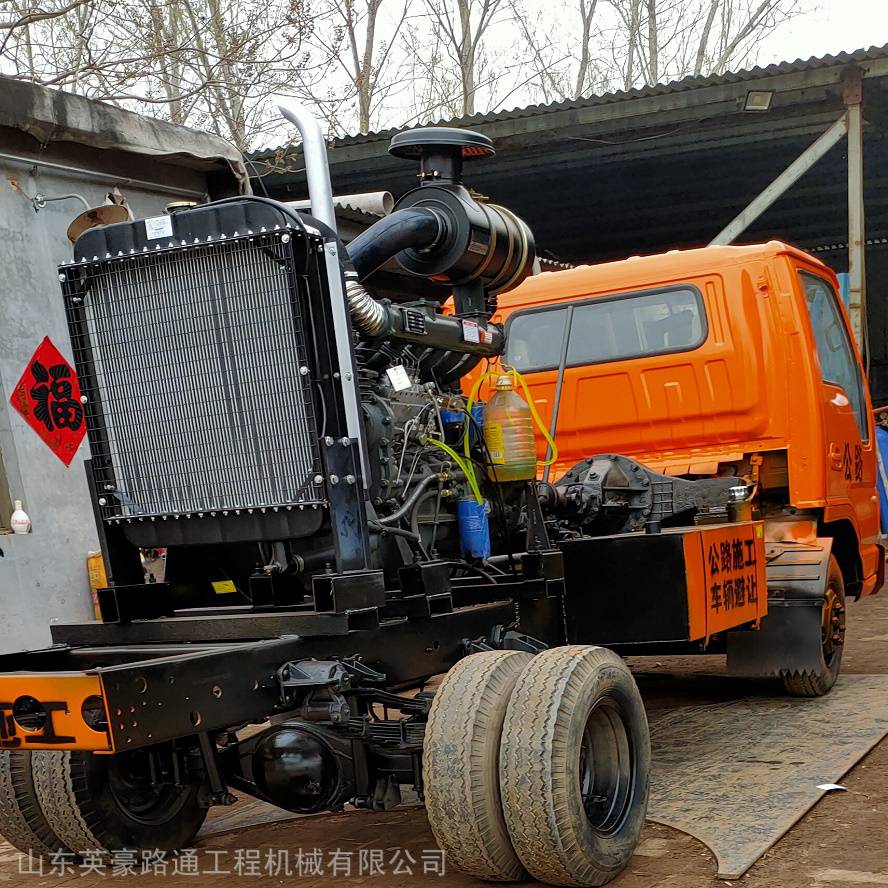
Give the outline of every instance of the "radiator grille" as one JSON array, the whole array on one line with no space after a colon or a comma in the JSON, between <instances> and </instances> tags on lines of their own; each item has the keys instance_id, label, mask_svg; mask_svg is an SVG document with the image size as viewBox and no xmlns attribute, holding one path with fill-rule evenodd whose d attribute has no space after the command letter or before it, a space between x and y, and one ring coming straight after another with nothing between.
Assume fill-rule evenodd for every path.
<instances>
[{"instance_id":1,"label":"radiator grille","mask_svg":"<svg viewBox=\"0 0 888 888\"><path fill-rule=\"evenodd\" d=\"M276 233L95 263L88 271L88 285L81 316L86 335L77 359L91 365L89 398L94 408L94 430L103 459L94 459L99 487L109 476L101 464L109 461L116 490L108 494L116 517L182 515L321 502L323 490L313 482L320 465L309 377L301 368L308 368L303 311L298 293L305 279L294 274L289 236Z\"/></svg>"}]
</instances>

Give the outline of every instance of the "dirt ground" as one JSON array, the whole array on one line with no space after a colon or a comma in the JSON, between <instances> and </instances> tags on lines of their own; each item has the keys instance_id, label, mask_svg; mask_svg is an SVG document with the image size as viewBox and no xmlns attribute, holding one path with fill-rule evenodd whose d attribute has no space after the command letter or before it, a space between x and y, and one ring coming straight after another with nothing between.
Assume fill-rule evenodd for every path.
<instances>
[{"instance_id":1,"label":"dirt ground","mask_svg":"<svg viewBox=\"0 0 888 888\"><path fill-rule=\"evenodd\" d=\"M13 849L0 843L0 882L31 886L96 886L126 879L128 883L170 888L197 884L209 888L245 880L266 885L296 882L314 888L335 880L355 885L411 884L429 879L446 888L475 888L479 883L448 869L436 848L422 809L404 807L385 814L347 813L258 826L201 840L196 851L174 860L116 860L116 870L104 874L84 863L59 860L31 873ZM843 779L848 791L828 794L739 881L746 888L799 888L888 884L888 742L886 738ZM626 871L612 883L616 888L709 888L732 883L716 879L715 861L705 846L681 832L649 823L637 852ZM719 677L723 661L716 657L675 660L638 659L631 661L646 699L656 706L667 706L678 699L699 701L737 695L737 682ZM844 672L865 674L888 674L888 592L850 606ZM707 676L691 680L691 674Z\"/></svg>"}]
</instances>

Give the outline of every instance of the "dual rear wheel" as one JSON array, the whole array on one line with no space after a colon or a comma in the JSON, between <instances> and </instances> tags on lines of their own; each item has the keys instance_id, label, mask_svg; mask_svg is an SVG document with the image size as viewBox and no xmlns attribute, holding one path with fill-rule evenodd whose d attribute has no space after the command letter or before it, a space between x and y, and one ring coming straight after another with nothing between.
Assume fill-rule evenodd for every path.
<instances>
[{"instance_id":1,"label":"dual rear wheel","mask_svg":"<svg viewBox=\"0 0 888 888\"><path fill-rule=\"evenodd\" d=\"M109 756L80 752L1 750L0 755L0 834L20 852L46 857L59 852L76 855L105 854L122 850L156 849L162 851L173 851L189 846L206 817L206 808L200 805L198 784L159 782L148 750Z\"/></svg>"},{"instance_id":2,"label":"dual rear wheel","mask_svg":"<svg viewBox=\"0 0 888 888\"><path fill-rule=\"evenodd\" d=\"M427 813L434 834L452 864L465 872L487 880L516 881L530 876L555 885L598 886L618 875L633 854L643 826L647 806L650 748L646 714L633 678L622 660L610 650L588 646L553 647L536 656L510 651L483 652L463 659L448 673L434 699L426 732L423 762Z\"/></svg>"}]
</instances>

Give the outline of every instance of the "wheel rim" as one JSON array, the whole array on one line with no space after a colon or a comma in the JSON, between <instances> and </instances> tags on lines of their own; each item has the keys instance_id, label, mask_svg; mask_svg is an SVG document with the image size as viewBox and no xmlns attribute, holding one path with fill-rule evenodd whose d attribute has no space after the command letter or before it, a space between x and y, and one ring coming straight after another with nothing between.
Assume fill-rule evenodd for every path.
<instances>
[{"instance_id":1,"label":"wheel rim","mask_svg":"<svg viewBox=\"0 0 888 888\"><path fill-rule=\"evenodd\" d=\"M187 799L189 786L178 786L153 779L152 774L157 772L156 761L152 765L152 753L145 750L118 754L110 758L108 772L108 787L118 806L133 820L149 826L156 826L171 821L179 814Z\"/></svg>"},{"instance_id":2,"label":"wheel rim","mask_svg":"<svg viewBox=\"0 0 888 888\"><path fill-rule=\"evenodd\" d=\"M613 697L604 697L596 703L589 715L585 726L579 764L580 785L585 814L593 830L602 835L608 835L620 830L630 809L635 781L636 759L634 745L620 704Z\"/></svg>"},{"instance_id":3,"label":"wheel rim","mask_svg":"<svg viewBox=\"0 0 888 888\"><path fill-rule=\"evenodd\" d=\"M845 630L845 611L839 589L831 582L826 589L822 611L822 640L824 660L828 668L831 667L842 644Z\"/></svg>"}]
</instances>

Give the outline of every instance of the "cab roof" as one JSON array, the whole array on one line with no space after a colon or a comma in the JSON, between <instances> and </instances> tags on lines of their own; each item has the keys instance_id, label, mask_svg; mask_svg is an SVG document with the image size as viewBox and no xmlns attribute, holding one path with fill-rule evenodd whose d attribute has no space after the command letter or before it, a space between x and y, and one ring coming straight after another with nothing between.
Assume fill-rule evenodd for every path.
<instances>
[{"instance_id":1,"label":"cab roof","mask_svg":"<svg viewBox=\"0 0 888 888\"><path fill-rule=\"evenodd\" d=\"M804 259L821 267L828 273L833 273L825 263L808 253L784 242L772 240L762 244L737 246L733 245L717 245L687 250L676 250L648 256L635 256L622 260L538 274L527 279L519 287L498 297L499 308L506 309L578 295L595 295L637 289L658 284L674 283L693 276L717 272L720 268L770 260L782 254Z\"/></svg>"}]
</instances>

